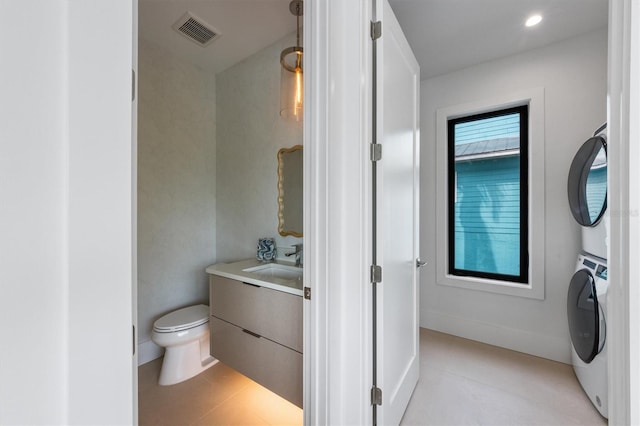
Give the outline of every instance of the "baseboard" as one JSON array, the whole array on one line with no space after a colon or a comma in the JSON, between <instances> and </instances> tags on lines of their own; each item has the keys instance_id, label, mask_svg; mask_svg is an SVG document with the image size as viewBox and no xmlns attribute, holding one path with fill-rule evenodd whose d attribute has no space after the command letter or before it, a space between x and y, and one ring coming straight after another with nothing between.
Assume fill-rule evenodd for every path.
<instances>
[{"instance_id":1,"label":"baseboard","mask_svg":"<svg viewBox=\"0 0 640 426\"><path fill-rule=\"evenodd\" d=\"M564 363L571 364L570 351L570 342L559 338L494 324L481 322L467 319L432 310L423 310L421 321L421 326L429 329L504 348Z\"/></svg>"},{"instance_id":2,"label":"baseboard","mask_svg":"<svg viewBox=\"0 0 640 426\"><path fill-rule=\"evenodd\" d=\"M138 364L139 366L147 363L163 356L164 350L163 348L157 345L153 341L149 340L148 341L140 342L138 344Z\"/></svg>"}]
</instances>

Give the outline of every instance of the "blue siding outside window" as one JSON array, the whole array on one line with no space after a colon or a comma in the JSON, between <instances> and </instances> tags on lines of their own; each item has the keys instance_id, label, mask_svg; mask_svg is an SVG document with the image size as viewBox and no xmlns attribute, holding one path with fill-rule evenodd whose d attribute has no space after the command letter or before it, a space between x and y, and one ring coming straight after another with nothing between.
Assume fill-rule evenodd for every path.
<instances>
[{"instance_id":1,"label":"blue siding outside window","mask_svg":"<svg viewBox=\"0 0 640 426\"><path fill-rule=\"evenodd\" d=\"M520 275L520 164L519 155L492 159L461 162L456 162L457 184L457 199L455 203L455 268L459 269L511 275Z\"/></svg>"},{"instance_id":2,"label":"blue siding outside window","mask_svg":"<svg viewBox=\"0 0 640 426\"><path fill-rule=\"evenodd\" d=\"M605 162L601 167L592 167L588 176L586 188L587 205L589 206L589 215L592 221L596 220L600 214L603 205L606 199L607 191L607 166Z\"/></svg>"}]
</instances>

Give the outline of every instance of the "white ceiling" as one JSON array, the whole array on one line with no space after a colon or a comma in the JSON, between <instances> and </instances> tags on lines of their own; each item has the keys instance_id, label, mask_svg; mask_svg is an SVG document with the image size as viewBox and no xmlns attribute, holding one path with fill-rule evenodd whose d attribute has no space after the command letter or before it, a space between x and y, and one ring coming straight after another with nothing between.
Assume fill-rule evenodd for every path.
<instances>
[{"instance_id":1,"label":"white ceiling","mask_svg":"<svg viewBox=\"0 0 640 426\"><path fill-rule=\"evenodd\" d=\"M546 45L605 27L607 23L608 0L390 0L391 5L421 66L421 78L423 79ZM288 7L290 0L139 0L139 33L141 37L166 47L180 57L203 68L217 73L225 69L295 31L296 21ZM171 25L187 11L189 11L215 28L222 36L205 47L197 45L172 29ZM524 20L534 12L543 14L543 22L536 27L524 28Z\"/></svg>"},{"instance_id":2,"label":"white ceiling","mask_svg":"<svg viewBox=\"0 0 640 426\"><path fill-rule=\"evenodd\" d=\"M224 70L245 58L259 51L296 30L296 18L289 10L290 0L139 0L139 36L165 47L178 56L200 67L217 73ZM205 47L200 46L174 30L171 25L188 11L212 26L221 36Z\"/></svg>"},{"instance_id":3,"label":"white ceiling","mask_svg":"<svg viewBox=\"0 0 640 426\"><path fill-rule=\"evenodd\" d=\"M592 31L607 26L608 0L390 0L391 5L421 67L421 80L431 77L546 45ZM535 27L526 28L523 23L533 12L543 15L543 21Z\"/></svg>"}]
</instances>

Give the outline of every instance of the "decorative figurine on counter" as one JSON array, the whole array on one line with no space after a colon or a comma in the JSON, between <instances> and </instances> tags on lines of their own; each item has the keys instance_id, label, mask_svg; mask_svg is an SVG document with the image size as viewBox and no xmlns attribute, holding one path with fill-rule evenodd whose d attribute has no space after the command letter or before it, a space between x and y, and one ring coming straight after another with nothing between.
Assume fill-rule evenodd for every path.
<instances>
[{"instance_id":1,"label":"decorative figurine on counter","mask_svg":"<svg viewBox=\"0 0 640 426\"><path fill-rule=\"evenodd\" d=\"M276 260L276 252L275 239L271 237L266 237L258 239L257 252L257 259L264 262L272 262Z\"/></svg>"}]
</instances>

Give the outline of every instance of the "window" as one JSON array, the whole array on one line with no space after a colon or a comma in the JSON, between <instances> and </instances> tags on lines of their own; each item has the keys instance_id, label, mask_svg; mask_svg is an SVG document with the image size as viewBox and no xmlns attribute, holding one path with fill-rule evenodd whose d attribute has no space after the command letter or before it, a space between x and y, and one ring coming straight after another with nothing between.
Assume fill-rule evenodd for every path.
<instances>
[{"instance_id":1,"label":"window","mask_svg":"<svg viewBox=\"0 0 640 426\"><path fill-rule=\"evenodd\" d=\"M528 250L529 246L528 235L529 228L528 219L528 133L528 106L524 105L495 111L448 119L447 125L448 199L448 274L461 277L473 277L527 284L529 279Z\"/></svg>"},{"instance_id":2,"label":"window","mask_svg":"<svg viewBox=\"0 0 640 426\"><path fill-rule=\"evenodd\" d=\"M486 98L436 109L436 137L435 141L436 157L436 196L434 205L436 225L435 233L436 285L543 300L545 295L545 237L547 230L545 224L546 209L545 178L545 128L544 87L538 87L493 95ZM460 207L465 195L461 190L468 170L462 169L482 166L482 161L489 170L495 172L497 165L508 166L507 162L512 161L512 168L518 166L520 215L519 227L517 247L508 254L516 253L515 269L504 267L505 252L492 253L497 269L455 263L455 236L451 239L449 222L455 226L455 205L451 201L451 188L454 188L454 198ZM458 158L460 169L456 174L455 147L453 156L449 155L450 122L459 123L472 123L509 113L518 113L519 121L516 127L520 138L518 145L495 152L481 152L479 144L474 146L479 150ZM503 225L508 222L501 215L499 221L488 215L493 222L484 221L485 225ZM553 190L564 192L565 183L553 182L553 186L562 184L561 188ZM504 214L503 209L498 209L494 214ZM465 248L458 243L458 253ZM456 185L449 185L452 180L457 180ZM473 143L473 139L466 139L469 144ZM512 150L518 150L518 158Z\"/></svg>"}]
</instances>

